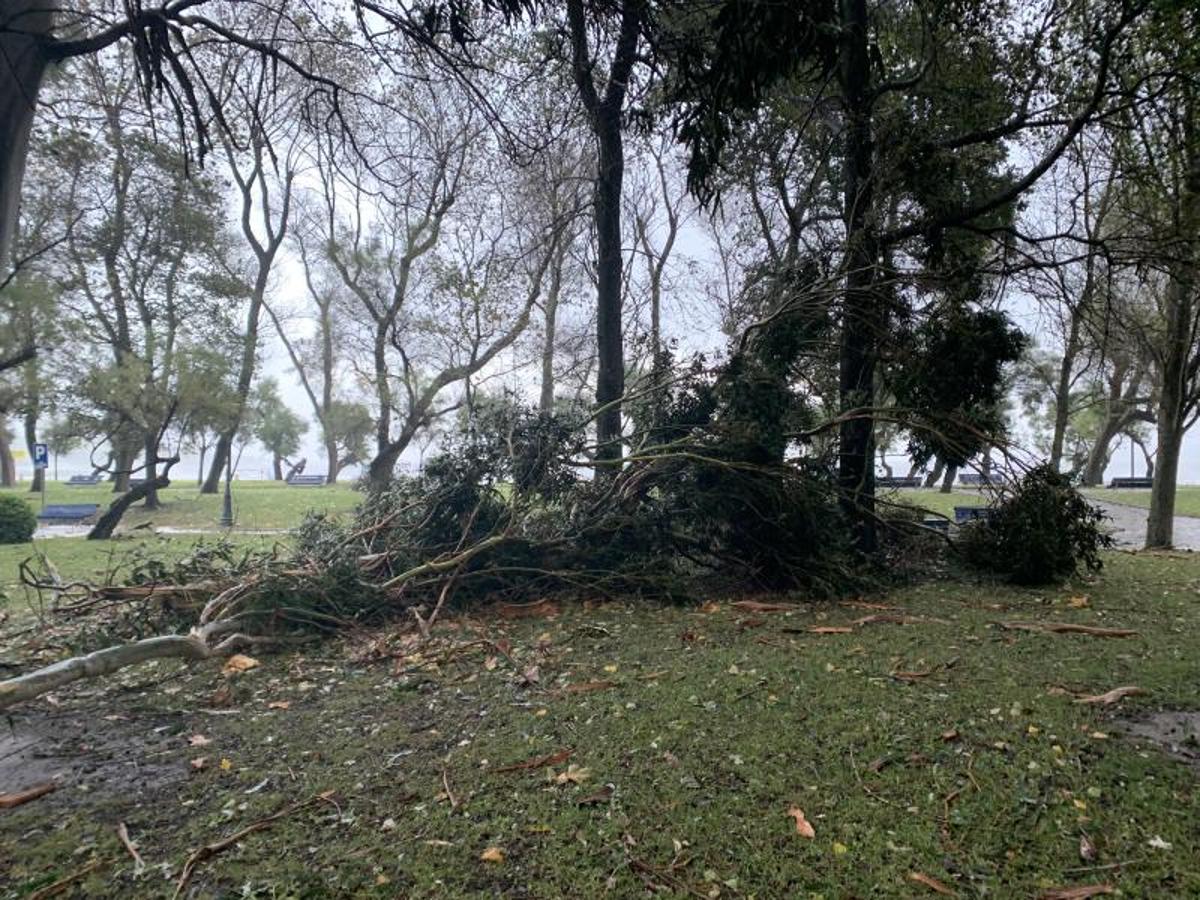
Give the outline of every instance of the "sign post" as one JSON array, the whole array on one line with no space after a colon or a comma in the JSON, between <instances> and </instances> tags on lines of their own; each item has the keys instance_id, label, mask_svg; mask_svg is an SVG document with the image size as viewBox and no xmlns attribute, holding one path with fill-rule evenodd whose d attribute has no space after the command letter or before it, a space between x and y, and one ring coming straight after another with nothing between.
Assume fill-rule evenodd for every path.
<instances>
[{"instance_id":1,"label":"sign post","mask_svg":"<svg viewBox=\"0 0 1200 900\"><path fill-rule=\"evenodd\" d=\"M48 468L49 456L48 445L44 443L35 443L33 446L33 463L35 470L41 470L41 501L42 509L44 512L46 501L46 469Z\"/></svg>"}]
</instances>

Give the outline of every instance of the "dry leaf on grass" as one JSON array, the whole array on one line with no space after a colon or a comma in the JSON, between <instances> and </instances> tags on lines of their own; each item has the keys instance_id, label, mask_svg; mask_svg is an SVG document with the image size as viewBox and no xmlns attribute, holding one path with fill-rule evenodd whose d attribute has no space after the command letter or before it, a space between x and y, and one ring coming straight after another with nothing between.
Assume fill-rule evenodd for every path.
<instances>
[{"instance_id":1,"label":"dry leaf on grass","mask_svg":"<svg viewBox=\"0 0 1200 900\"><path fill-rule=\"evenodd\" d=\"M587 780L590 776L590 770L572 763L568 767L568 768L554 777L554 783L560 785L572 783L575 784L581 784Z\"/></svg>"},{"instance_id":2,"label":"dry leaf on grass","mask_svg":"<svg viewBox=\"0 0 1200 900\"><path fill-rule=\"evenodd\" d=\"M1085 608L1089 606L1089 597L1085 595L1069 597L1066 604L1072 608Z\"/></svg>"},{"instance_id":3,"label":"dry leaf on grass","mask_svg":"<svg viewBox=\"0 0 1200 900\"><path fill-rule=\"evenodd\" d=\"M719 612L721 608L720 604L714 601L709 601L699 607L699 612L706 614L713 614Z\"/></svg>"},{"instance_id":4,"label":"dry leaf on grass","mask_svg":"<svg viewBox=\"0 0 1200 900\"><path fill-rule=\"evenodd\" d=\"M56 790L57 786L54 782L47 781L19 791L0 794L0 809L14 808L39 798Z\"/></svg>"},{"instance_id":5,"label":"dry leaf on grass","mask_svg":"<svg viewBox=\"0 0 1200 900\"><path fill-rule=\"evenodd\" d=\"M1071 887L1055 888L1047 891L1040 895L1041 900L1085 900L1094 896L1115 894L1116 890L1113 885L1104 883Z\"/></svg>"},{"instance_id":6,"label":"dry leaf on grass","mask_svg":"<svg viewBox=\"0 0 1200 900\"><path fill-rule=\"evenodd\" d=\"M1146 692L1139 687L1135 686L1121 686L1102 694L1077 698L1074 702L1080 704L1093 704L1110 705L1128 696L1142 694Z\"/></svg>"},{"instance_id":7,"label":"dry leaf on grass","mask_svg":"<svg viewBox=\"0 0 1200 900\"><path fill-rule=\"evenodd\" d=\"M577 806L594 805L608 803L614 793L615 787L611 784L607 784L596 792L577 801Z\"/></svg>"},{"instance_id":8,"label":"dry leaf on grass","mask_svg":"<svg viewBox=\"0 0 1200 900\"><path fill-rule=\"evenodd\" d=\"M208 757L202 756L191 759L189 765L190 763L191 768L198 771L203 769L207 766Z\"/></svg>"},{"instance_id":9,"label":"dry leaf on grass","mask_svg":"<svg viewBox=\"0 0 1200 900\"><path fill-rule=\"evenodd\" d=\"M480 860L492 863L503 863L505 860L505 854L501 848L493 846L485 849L480 856Z\"/></svg>"},{"instance_id":10,"label":"dry leaf on grass","mask_svg":"<svg viewBox=\"0 0 1200 900\"><path fill-rule=\"evenodd\" d=\"M188 740L189 746L196 747L202 747L211 744L211 739L207 738L205 735L197 733L190 736Z\"/></svg>"},{"instance_id":11,"label":"dry leaf on grass","mask_svg":"<svg viewBox=\"0 0 1200 900\"><path fill-rule=\"evenodd\" d=\"M284 700L275 700L277 701L272 701L267 704L267 709L289 710L290 706L290 701Z\"/></svg>"},{"instance_id":12,"label":"dry leaf on grass","mask_svg":"<svg viewBox=\"0 0 1200 900\"><path fill-rule=\"evenodd\" d=\"M226 662L222 668L222 672L229 675L242 673L259 666L261 664L255 659L243 654L233 654Z\"/></svg>"},{"instance_id":13,"label":"dry leaf on grass","mask_svg":"<svg viewBox=\"0 0 1200 900\"><path fill-rule=\"evenodd\" d=\"M831 626L812 626L805 630L808 633L824 635L841 634L848 634L853 632L853 629L849 627Z\"/></svg>"},{"instance_id":14,"label":"dry leaf on grass","mask_svg":"<svg viewBox=\"0 0 1200 900\"><path fill-rule=\"evenodd\" d=\"M1082 860L1086 862L1093 862L1097 857L1097 849L1091 839L1085 834L1080 836L1079 847L1079 855Z\"/></svg>"},{"instance_id":15,"label":"dry leaf on grass","mask_svg":"<svg viewBox=\"0 0 1200 900\"><path fill-rule=\"evenodd\" d=\"M573 751L569 749L563 749L548 755L527 760L522 762L499 767L493 771L500 772L507 772L537 769L554 766L566 761L571 755Z\"/></svg>"},{"instance_id":16,"label":"dry leaf on grass","mask_svg":"<svg viewBox=\"0 0 1200 900\"><path fill-rule=\"evenodd\" d=\"M942 882L930 876L920 872L913 871L908 873L908 879L912 882L922 885L932 891L945 896L956 896L955 891Z\"/></svg>"},{"instance_id":17,"label":"dry leaf on grass","mask_svg":"<svg viewBox=\"0 0 1200 900\"><path fill-rule=\"evenodd\" d=\"M797 807L793 807L788 808L787 815L794 819L796 831L799 835L808 839L815 839L815 831L812 825L806 818L804 812Z\"/></svg>"}]
</instances>

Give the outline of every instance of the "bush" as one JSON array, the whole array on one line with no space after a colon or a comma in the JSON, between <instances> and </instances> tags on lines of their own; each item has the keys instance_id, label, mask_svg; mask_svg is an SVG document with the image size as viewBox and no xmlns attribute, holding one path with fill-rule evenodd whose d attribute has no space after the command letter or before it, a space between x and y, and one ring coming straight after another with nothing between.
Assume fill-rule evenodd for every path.
<instances>
[{"instance_id":1,"label":"bush","mask_svg":"<svg viewBox=\"0 0 1200 900\"><path fill-rule=\"evenodd\" d=\"M1029 471L1008 497L993 507L990 518L972 523L963 529L960 546L967 561L976 567L1004 574L1015 584L1033 585L1057 582L1074 574L1081 568L1097 572L1102 566L1100 551L1113 545L1111 537L1100 528L1104 514L1090 503L1071 485L1070 478L1045 465Z\"/></svg>"},{"instance_id":2,"label":"bush","mask_svg":"<svg viewBox=\"0 0 1200 900\"><path fill-rule=\"evenodd\" d=\"M37 526L36 515L24 499L11 495L0 495L0 544L13 544L28 543L32 538Z\"/></svg>"}]
</instances>

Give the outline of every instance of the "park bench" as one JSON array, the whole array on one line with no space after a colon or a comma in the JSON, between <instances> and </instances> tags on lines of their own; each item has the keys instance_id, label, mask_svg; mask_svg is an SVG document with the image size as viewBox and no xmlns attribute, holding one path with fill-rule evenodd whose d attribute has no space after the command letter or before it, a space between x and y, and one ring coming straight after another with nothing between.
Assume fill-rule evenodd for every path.
<instances>
[{"instance_id":1,"label":"park bench","mask_svg":"<svg viewBox=\"0 0 1200 900\"><path fill-rule=\"evenodd\" d=\"M309 475L295 475L286 481L289 486L313 487L319 487L325 484L326 480L325 475L315 474Z\"/></svg>"},{"instance_id":2,"label":"park bench","mask_svg":"<svg viewBox=\"0 0 1200 900\"><path fill-rule=\"evenodd\" d=\"M977 520L991 519L993 511L990 507L984 506L954 506L954 515L956 524L962 524Z\"/></svg>"},{"instance_id":3,"label":"park bench","mask_svg":"<svg viewBox=\"0 0 1200 900\"><path fill-rule=\"evenodd\" d=\"M950 523L947 519L938 517L930 517L924 519L922 523L925 527L937 530L943 532L948 532Z\"/></svg>"},{"instance_id":4,"label":"park bench","mask_svg":"<svg viewBox=\"0 0 1200 900\"><path fill-rule=\"evenodd\" d=\"M1150 477L1114 477L1107 486L1111 489L1148 489L1152 487L1154 480Z\"/></svg>"},{"instance_id":5,"label":"park bench","mask_svg":"<svg viewBox=\"0 0 1200 900\"><path fill-rule=\"evenodd\" d=\"M876 479L876 486L880 488L920 488L922 483L920 477L910 476L883 476Z\"/></svg>"},{"instance_id":6,"label":"park bench","mask_svg":"<svg viewBox=\"0 0 1200 900\"><path fill-rule=\"evenodd\" d=\"M84 521L94 516L99 508L99 504L52 504L44 507L36 516L40 520L55 523L76 523Z\"/></svg>"},{"instance_id":7,"label":"park bench","mask_svg":"<svg viewBox=\"0 0 1200 900\"><path fill-rule=\"evenodd\" d=\"M88 475L73 475L66 483L67 486L94 486L102 483L104 476L102 472Z\"/></svg>"},{"instance_id":8,"label":"park bench","mask_svg":"<svg viewBox=\"0 0 1200 900\"><path fill-rule=\"evenodd\" d=\"M959 482L964 485L976 487L990 485L997 482L999 479L987 473L982 473L968 472L959 475Z\"/></svg>"}]
</instances>

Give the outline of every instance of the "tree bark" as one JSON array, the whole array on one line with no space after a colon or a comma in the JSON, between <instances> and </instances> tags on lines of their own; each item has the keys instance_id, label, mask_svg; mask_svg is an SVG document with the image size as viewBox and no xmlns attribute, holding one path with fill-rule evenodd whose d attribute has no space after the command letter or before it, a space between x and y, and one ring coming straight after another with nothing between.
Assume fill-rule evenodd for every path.
<instances>
[{"instance_id":1,"label":"tree bark","mask_svg":"<svg viewBox=\"0 0 1200 900\"><path fill-rule=\"evenodd\" d=\"M154 491L170 486L169 471L178 460L178 456L165 461L163 471L152 481L148 478L117 498L101 516L87 535L87 540L102 540L110 538L128 508Z\"/></svg>"},{"instance_id":2,"label":"tree bark","mask_svg":"<svg viewBox=\"0 0 1200 900\"><path fill-rule=\"evenodd\" d=\"M159 509L161 505L158 495L158 487L157 458L158 446L157 435L148 435L145 440L144 447L145 459L144 478L143 485L146 489L144 493L144 508L153 510Z\"/></svg>"},{"instance_id":3,"label":"tree bark","mask_svg":"<svg viewBox=\"0 0 1200 900\"><path fill-rule=\"evenodd\" d=\"M954 484L958 471L958 466L952 465L946 465L945 472L940 489L940 493L948 494L952 493Z\"/></svg>"},{"instance_id":4,"label":"tree bark","mask_svg":"<svg viewBox=\"0 0 1200 900\"><path fill-rule=\"evenodd\" d=\"M23 417L24 435L25 442L31 463L34 459L34 446L37 441L36 427L37 421L36 407L26 409ZM46 469L35 467L32 474L30 492L39 493L43 490Z\"/></svg>"},{"instance_id":5,"label":"tree bark","mask_svg":"<svg viewBox=\"0 0 1200 900\"><path fill-rule=\"evenodd\" d=\"M275 453L273 455L273 479L276 481L283 481L283 476L282 465L283 461L279 454Z\"/></svg>"},{"instance_id":6,"label":"tree bark","mask_svg":"<svg viewBox=\"0 0 1200 900\"><path fill-rule=\"evenodd\" d=\"M874 286L879 256L878 240L872 217L874 198L874 159L870 99L870 65L868 53L868 21L866 0L842 0L840 12L843 36L840 54L840 75L845 121L844 215L846 228L845 277L839 358L839 390L841 410L844 414L873 407L879 319ZM874 515L874 424L869 414L847 415L839 429L839 476L842 509L853 524L856 547L864 553L872 553L878 547Z\"/></svg>"},{"instance_id":7,"label":"tree bark","mask_svg":"<svg viewBox=\"0 0 1200 900\"><path fill-rule=\"evenodd\" d=\"M934 467L926 477L923 486L926 488L930 488L937 484L942 476L945 466L944 461L939 458L934 461Z\"/></svg>"},{"instance_id":8,"label":"tree bark","mask_svg":"<svg viewBox=\"0 0 1200 900\"><path fill-rule=\"evenodd\" d=\"M1068 426L1070 411L1070 395L1071 377L1078 351L1079 335L1079 318L1073 311L1055 388L1055 415L1051 447L1048 463L1055 472L1061 468L1066 431Z\"/></svg>"},{"instance_id":9,"label":"tree bark","mask_svg":"<svg viewBox=\"0 0 1200 900\"><path fill-rule=\"evenodd\" d=\"M0 487L13 487L16 483L16 471L15 460L12 453L6 424L3 415L0 415Z\"/></svg>"},{"instance_id":10,"label":"tree bark","mask_svg":"<svg viewBox=\"0 0 1200 900\"><path fill-rule=\"evenodd\" d=\"M20 193L36 101L48 62L39 46L39 38L49 36L54 20L54 5L40 0L9 0L0 14L10 29L0 32L0 55L3 71L0 92L0 269L7 270L15 231Z\"/></svg>"}]
</instances>

